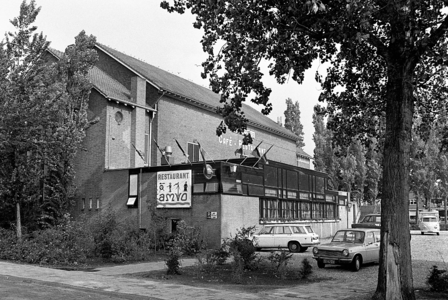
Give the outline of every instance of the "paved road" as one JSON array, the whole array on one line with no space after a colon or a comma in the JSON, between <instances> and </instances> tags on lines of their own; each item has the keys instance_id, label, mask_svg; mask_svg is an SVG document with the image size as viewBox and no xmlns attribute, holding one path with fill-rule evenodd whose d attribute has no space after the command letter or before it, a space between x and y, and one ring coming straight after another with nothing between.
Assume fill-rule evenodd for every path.
<instances>
[{"instance_id":1,"label":"paved road","mask_svg":"<svg viewBox=\"0 0 448 300\"><path fill-rule=\"evenodd\" d=\"M82 288L66 285L16 277L6 276L0 276L0 299L5 300L77 300L81 299L104 300L144 300L157 299L149 297L136 295L121 294L94 289Z\"/></svg>"}]
</instances>

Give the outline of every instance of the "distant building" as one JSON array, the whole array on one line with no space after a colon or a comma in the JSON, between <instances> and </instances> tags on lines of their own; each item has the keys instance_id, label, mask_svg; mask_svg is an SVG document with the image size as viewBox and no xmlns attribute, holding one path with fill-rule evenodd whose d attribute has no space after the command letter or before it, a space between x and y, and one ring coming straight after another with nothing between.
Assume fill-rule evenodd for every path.
<instances>
[{"instance_id":1,"label":"distant building","mask_svg":"<svg viewBox=\"0 0 448 300\"><path fill-rule=\"evenodd\" d=\"M297 154L297 166L305 168L311 168L311 161L312 157L302 150L304 149L298 148Z\"/></svg>"}]
</instances>

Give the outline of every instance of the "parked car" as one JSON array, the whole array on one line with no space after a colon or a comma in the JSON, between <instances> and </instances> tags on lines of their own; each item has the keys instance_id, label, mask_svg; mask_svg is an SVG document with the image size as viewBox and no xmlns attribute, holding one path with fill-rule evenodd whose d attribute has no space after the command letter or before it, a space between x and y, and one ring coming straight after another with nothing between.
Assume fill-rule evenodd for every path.
<instances>
[{"instance_id":1,"label":"parked car","mask_svg":"<svg viewBox=\"0 0 448 300\"><path fill-rule=\"evenodd\" d=\"M288 248L290 252L305 252L309 247L314 246L319 244L319 237L312 229L310 225L290 225L281 224L277 225L264 225L257 233L252 236L254 244L257 250L261 250L263 248Z\"/></svg>"},{"instance_id":2,"label":"parked car","mask_svg":"<svg viewBox=\"0 0 448 300\"><path fill-rule=\"evenodd\" d=\"M313 248L313 257L317 262L318 268L324 268L326 264L337 265L350 265L354 271L359 271L362 264L375 262L379 262L380 236L380 230L372 228L357 228L355 229L345 229L337 231L330 243L320 245Z\"/></svg>"},{"instance_id":3,"label":"parked car","mask_svg":"<svg viewBox=\"0 0 448 300\"><path fill-rule=\"evenodd\" d=\"M358 223L352 224L351 228L381 228L381 214L368 214Z\"/></svg>"}]
</instances>

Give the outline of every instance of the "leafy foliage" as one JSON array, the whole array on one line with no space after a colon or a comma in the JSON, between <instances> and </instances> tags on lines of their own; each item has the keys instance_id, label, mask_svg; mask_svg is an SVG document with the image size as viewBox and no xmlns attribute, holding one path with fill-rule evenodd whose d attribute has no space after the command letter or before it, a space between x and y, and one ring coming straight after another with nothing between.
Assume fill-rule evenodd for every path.
<instances>
[{"instance_id":1,"label":"leafy foliage","mask_svg":"<svg viewBox=\"0 0 448 300\"><path fill-rule=\"evenodd\" d=\"M238 271L241 267L244 269L251 270L257 267L257 263L258 257L255 251L255 247L250 237L255 231L255 226L248 227L243 227L239 229L234 237L227 238L223 240L223 247L229 249L230 256L233 256L235 265Z\"/></svg>"},{"instance_id":2,"label":"leafy foliage","mask_svg":"<svg viewBox=\"0 0 448 300\"><path fill-rule=\"evenodd\" d=\"M49 52L49 43L43 35L35 33L37 28L33 24L40 10L32 0L29 4L23 0L20 9L20 15L10 22L16 28L16 32L8 32L0 49L0 119L0 158L3 164L0 174L0 201L4 207L10 210L17 204L21 205L26 225L31 229L57 224L69 207L74 190L73 181L74 174L73 160L85 134L85 129L88 125L86 109L91 86L86 76L88 71L98 59L93 47L96 39L81 32L75 39L75 43L56 59Z\"/></svg>"},{"instance_id":3,"label":"leafy foliage","mask_svg":"<svg viewBox=\"0 0 448 300\"><path fill-rule=\"evenodd\" d=\"M288 264L292 257L292 254L285 250L280 250L278 251L272 251L268 257L267 259L275 266L275 271L279 276L282 279L286 279L287 275L288 268Z\"/></svg>"},{"instance_id":4,"label":"leafy foliage","mask_svg":"<svg viewBox=\"0 0 448 300\"><path fill-rule=\"evenodd\" d=\"M446 270L439 270L437 266L433 266L431 269L427 279L427 284L430 286L432 291L441 292L448 292L448 273L446 273Z\"/></svg>"},{"instance_id":5,"label":"leafy foliage","mask_svg":"<svg viewBox=\"0 0 448 300\"><path fill-rule=\"evenodd\" d=\"M301 112L300 111L300 106L298 101L293 102L289 97L286 101L287 108L284 113L285 117L285 128L289 130L298 136L298 140L296 142L296 148L303 148L305 145L304 140L303 125L301 124L300 117Z\"/></svg>"},{"instance_id":6,"label":"leafy foliage","mask_svg":"<svg viewBox=\"0 0 448 300\"><path fill-rule=\"evenodd\" d=\"M126 222L120 223L116 221L114 212L107 212L93 219L82 217L74 222L67 213L57 226L52 226L48 228L34 231L24 235L21 241L15 238L13 230L0 228L0 259L15 260L29 263L51 265L79 265L85 263L87 259L99 257L112 262L139 261L150 258L153 241L149 238L149 234L138 230L135 224Z\"/></svg>"}]
</instances>

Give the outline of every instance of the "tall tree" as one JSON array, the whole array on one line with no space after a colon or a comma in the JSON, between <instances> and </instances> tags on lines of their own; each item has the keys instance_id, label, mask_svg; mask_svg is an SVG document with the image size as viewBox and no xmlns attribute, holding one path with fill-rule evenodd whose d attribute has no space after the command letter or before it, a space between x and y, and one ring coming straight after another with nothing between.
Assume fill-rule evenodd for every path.
<instances>
[{"instance_id":1,"label":"tall tree","mask_svg":"<svg viewBox=\"0 0 448 300\"><path fill-rule=\"evenodd\" d=\"M289 97L286 101L287 108L284 113L285 119L285 128L289 130L298 136L298 140L296 142L296 148L303 148L305 145L304 141L304 137L303 126L300 120L300 115L301 115L299 102L297 101L293 102Z\"/></svg>"},{"instance_id":2,"label":"tall tree","mask_svg":"<svg viewBox=\"0 0 448 300\"><path fill-rule=\"evenodd\" d=\"M1 184L0 199L4 207L16 207L17 236L21 238L21 220L23 219L29 228L56 223L69 206L73 187L73 159L84 136L85 129L88 124L86 109L91 86L87 78L87 72L98 59L93 47L96 39L81 32L75 39L75 44L68 48L58 61L47 60L49 43L43 35L35 33L36 28L33 24L40 11L33 0L29 4L24 0L20 7L20 15L10 22L16 28L16 32L8 32L0 49L0 116L0 156L3 165L0 175Z\"/></svg>"},{"instance_id":3,"label":"tall tree","mask_svg":"<svg viewBox=\"0 0 448 300\"><path fill-rule=\"evenodd\" d=\"M448 18L446 12L447 1L409 0L335 0L331 1L313 0L285 1L279 0L263 1L219 0L202 1L188 0L166 0L161 3L162 8L182 13L188 8L197 17L194 26L204 30L202 46L209 56L203 64L203 77L209 77L212 90L222 95L223 106L218 110L223 116L225 121L217 130L218 134L224 131L227 125L231 130L243 131L247 121L241 109L242 102L250 98L253 102L264 106L261 112L268 114L273 106L268 102L271 90L263 84L263 75L259 64L262 59L269 61L269 74L274 76L280 84L291 78L299 83L303 82L304 72L311 67L312 62L318 58L324 63L330 63L325 77L316 76L323 89L320 100L328 102L325 112L332 116L329 126L335 133L335 137L342 143L349 143L354 136L368 140L377 134L380 120L385 117L383 160L383 184L381 208L382 213L380 259L376 299L416 299L413 287L410 248L410 237L408 233L409 209L409 172L411 133L414 112L418 111L426 117L425 122L430 123L445 101L448 56L447 51ZM343 91L334 88L342 85Z\"/></svg>"}]
</instances>

